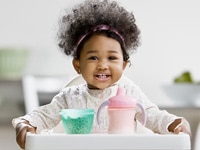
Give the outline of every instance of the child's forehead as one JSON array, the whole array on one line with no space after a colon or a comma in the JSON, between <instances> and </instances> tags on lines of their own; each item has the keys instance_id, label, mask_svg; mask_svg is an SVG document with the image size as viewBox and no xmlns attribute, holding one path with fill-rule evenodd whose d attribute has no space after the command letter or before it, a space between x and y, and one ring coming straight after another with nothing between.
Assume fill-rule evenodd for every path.
<instances>
[{"instance_id":1,"label":"child's forehead","mask_svg":"<svg viewBox=\"0 0 200 150\"><path fill-rule=\"evenodd\" d=\"M94 49L89 50L91 49L87 49L86 51L85 49L85 53L89 55L92 54L102 54L102 52L109 54L122 54L118 52L120 52L120 51L116 49L108 49L104 50L96 49L92 50Z\"/></svg>"},{"instance_id":2,"label":"child's forehead","mask_svg":"<svg viewBox=\"0 0 200 150\"><path fill-rule=\"evenodd\" d=\"M100 41L100 39L113 40L117 42L118 42L115 38L107 36L106 34L100 33L94 33L94 35L93 33L87 41L94 41L92 42Z\"/></svg>"},{"instance_id":3,"label":"child's forehead","mask_svg":"<svg viewBox=\"0 0 200 150\"><path fill-rule=\"evenodd\" d=\"M110 37L108 37L104 35L94 35L91 37L84 43L83 48L96 49L100 48L101 50L101 48L106 49L118 49L122 50L121 49L120 43L115 39Z\"/></svg>"}]
</instances>

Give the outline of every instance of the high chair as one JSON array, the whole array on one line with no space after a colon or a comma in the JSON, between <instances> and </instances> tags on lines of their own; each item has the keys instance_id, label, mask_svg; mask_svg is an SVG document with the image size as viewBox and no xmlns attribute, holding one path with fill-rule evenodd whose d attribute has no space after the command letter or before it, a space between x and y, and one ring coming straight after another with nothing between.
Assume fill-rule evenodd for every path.
<instances>
[{"instance_id":1,"label":"high chair","mask_svg":"<svg viewBox=\"0 0 200 150\"><path fill-rule=\"evenodd\" d=\"M161 135L159 134L108 134L104 133L80 134L65 134L61 123L55 128L54 128L52 133L48 133L34 134L28 133L26 137L26 150L106 150L163 150L191 150L190 139L189 135L183 134L176 135L172 134ZM68 82L65 86L77 85L85 82L81 76L77 76ZM35 102L34 107L38 107L38 100L34 92L34 97L37 102ZM28 100L27 103L27 111L30 111L30 109L36 109L29 106L30 104ZM124 82L132 82L131 80L124 76Z\"/></svg>"}]
</instances>

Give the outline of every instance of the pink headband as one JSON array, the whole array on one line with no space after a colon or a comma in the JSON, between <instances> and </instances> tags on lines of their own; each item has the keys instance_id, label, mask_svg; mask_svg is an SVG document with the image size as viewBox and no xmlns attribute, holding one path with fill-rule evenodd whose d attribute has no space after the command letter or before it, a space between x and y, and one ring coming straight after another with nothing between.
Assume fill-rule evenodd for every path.
<instances>
[{"instance_id":1,"label":"pink headband","mask_svg":"<svg viewBox=\"0 0 200 150\"><path fill-rule=\"evenodd\" d=\"M121 39L123 43L124 46L125 44L124 39L122 35L114 28L111 28L110 26L102 24L103 25L98 25L93 28L92 28L91 32L89 32L81 36L76 45L76 50L77 48L80 44L86 37L87 36L91 33L99 31L110 31L114 33L119 36L120 40Z\"/></svg>"}]
</instances>

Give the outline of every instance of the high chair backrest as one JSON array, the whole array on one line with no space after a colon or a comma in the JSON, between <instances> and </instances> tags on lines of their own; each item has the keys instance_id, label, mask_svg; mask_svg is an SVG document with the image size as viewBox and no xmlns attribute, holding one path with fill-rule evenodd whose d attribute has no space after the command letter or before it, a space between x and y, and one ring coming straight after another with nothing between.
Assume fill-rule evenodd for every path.
<instances>
[{"instance_id":1,"label":"high chair backrest","mask_svg":"<svg viewBox=\"0 0 200 150\"><path fill-rule=\"evenodd\" d=\"M81 85L79 84L85 83L85 81L81 75L77 75L79 76L76 76L69 81L65 86L65 87L69 87L75 85Z\"/></svg>"}]
</instances>

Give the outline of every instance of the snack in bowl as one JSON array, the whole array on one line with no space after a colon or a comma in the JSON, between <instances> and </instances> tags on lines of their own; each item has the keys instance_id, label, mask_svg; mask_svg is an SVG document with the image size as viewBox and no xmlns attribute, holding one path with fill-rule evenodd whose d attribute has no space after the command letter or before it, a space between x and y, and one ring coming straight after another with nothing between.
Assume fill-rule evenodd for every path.
<instances>
[{"instance_id":1,"label":"snack in bowl","mask_svg":"<svg viewBox=\"0 0 200 150\"><path fill-rule=\"evenodd\" d=\"M69 134L87 134L91 133L92 128L93 124L94 116L94 110L92 109L62 109L61 114L60 112L61 116L62 122L66 133Z\"/></svg>"}]
</instances>

